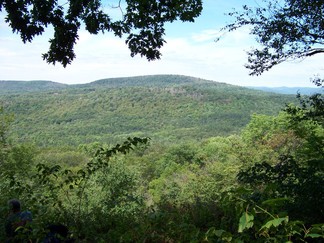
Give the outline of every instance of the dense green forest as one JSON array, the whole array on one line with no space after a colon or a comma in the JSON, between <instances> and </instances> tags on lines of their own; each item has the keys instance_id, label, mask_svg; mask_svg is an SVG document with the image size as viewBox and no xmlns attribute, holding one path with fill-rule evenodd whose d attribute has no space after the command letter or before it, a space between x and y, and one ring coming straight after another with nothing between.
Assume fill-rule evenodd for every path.
<instances>
[{"instance_id":1,"label":"dense green forest","mask_svg":"<svg viewBox=\"0 0 324 243\"><path fill-rule=\"evenodd\" d=\"M1 93L0 124L0 206L1 219L7 215L7 200L17 197L22 203L23 209L32 212L34 221L17 229L16 238L38 242L48 237L49 225L64 224L70 231L59 237L80 242L322 242L324 238L324 192L323 188L324 132L324 103L322 95L298 96L278 95L185 76L164 75L102 80L82 85L60 86L50 85L49 89L36 86L24 92L19 83L12 83L17 87ZM1 230L0 241L5 241L5 234ZM4 221L0 221L0 228L4 227Z\"/></svg>"},{"instance_id":2,"label":"dense green forest","mask_svg":"<svg viewBox=\"0 0 324 243\"><path fill-rule=\"evenodd\" d=\"M15 117L10 134L18 141L35 143L42 146L48 146L69 145L74 146L93 142L116 143L130 136L150 137L154 141L168 141L172 142L184 140L200 140L215 136L228 135L238 133L247 124L254 113L276 115L285 104L296 102L295 95L288 96L268 93L252 90L246 88L189 77L173 75L162 75L100 80L88 84L64 86L59 84L40 82L39 86L34 82L19 82L3 82L0 100L8 113L13 113Z\"/></svg>"}]
</instances>

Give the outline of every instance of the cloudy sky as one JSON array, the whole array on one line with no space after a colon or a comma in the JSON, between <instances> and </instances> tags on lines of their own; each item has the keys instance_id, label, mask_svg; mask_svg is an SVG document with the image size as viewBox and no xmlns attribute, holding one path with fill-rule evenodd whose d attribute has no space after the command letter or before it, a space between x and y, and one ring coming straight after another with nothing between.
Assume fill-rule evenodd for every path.
<instances>
[{"instance_id":1,"label":"cloudy sky","mask_svg":"<svg viewBox=\"0 0 324 243\"><path fill-rule=\"evenodd\" d=\"M324 73L324 57L317 56L301 61L296 61L283 64L258 77L252 77L248 75L249 71L243 67L247 60L246 51L250 50L256 44L246 28L227 34L218 42L214 41L220 35L219 29L232 20L224 14L235 8L240 9L242 2L235 0L205 0L202 15L193 23L182 23L178 22L166 25L166 44L161 50L163 56L160 60L149 62L144 58L138 57L130 58L130 53L124 41L110 34L91 35L82 29L75 50L77 56L73 63L65 68L58 64L54 66L42 60L41 54L47 52L49 46L48 41L52 34L50 31L42 36L34 38L33 43L23 44L18 35L13 33L4 20L4 13L0 13L0 80L49 80L66 84L86 83L105 78L160 74L178 74L185 75L238 85L247 86L315 86L308 80L315 75ZM121 13L117 10L109 9L112 1L106 0L105 5L113 16L117 16ZM259 0L248 0L243 4L257 4Z\"/></svg>"}]
</instances>

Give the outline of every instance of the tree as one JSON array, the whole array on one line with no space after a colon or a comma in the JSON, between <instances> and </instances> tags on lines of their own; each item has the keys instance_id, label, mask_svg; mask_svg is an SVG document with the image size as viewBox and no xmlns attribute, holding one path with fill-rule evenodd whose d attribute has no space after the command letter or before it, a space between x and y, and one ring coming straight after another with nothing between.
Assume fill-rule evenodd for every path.
<instances>
[{"instance_id":1,"label":"tree","mask_svg":"<svg viewBox=\"0 0 324 243\"><path fill-rule=\"evenodd\" d=\"M202 10L202 0L165 0L161 1L153 0L125 0L125 10L122 6L122 0L117 1L116 6L110 6L113 8L120 8L122 17L121 20L113 20L109 14L105 12L102 0L67 0L62 2L57 0L0 0L0 11L6 11L7 13L5 20L15 33L19 33L21 38L24 43L31 42L35 36L43 34L48 26L52 25L54 30L54 37L49 40L50 46L48 52L43 54L43 59L52 64L59 62L65 67L72 62L75 57L74 46L79 37L78 32L81 26L84 26L87 31L92 34L111 32L116 36L120 37L127 35L126 42L131 52L131 56L138 54L145 57L149 60L159 59L161 55L159 50L165 42L164 37L165 33L164 24L167 22L172 22L177 20L193 22L195 18L199 16Z\"/></svg>"},{"instance_id":2,"label":"tree","mask_svg":"<svg viewBox=\"0 0 324 243\"><path fill-rule=\"evenodd\" d=\"M235 11L228 14L237 19L223 28L223 30L232 31L245 26L252 26L250 33L255 36L258 43L263 47L259 49L254 49L248 52L248 63L246 67L251 70L251 75L260 75L265 71L267 71L276 65L291 59L300 59L316 55L320 53L324 53L324 24L323 22L324 0L263 0L265 6L251 7L244 5L242 11Z\"/></svg>"},{"instance_id":3,"label":"tree","mask_svg":"<svg viewBox=\"0 0 324 243\"><path fill-rule=\"evenodd\" d=\"M12 114L8 114L5 110L3 106L0 103L0 167L1 167L6 159L8 150L8 146L7 135L11 122L12 124L13 118Z\"/></svg>"},{"instance_id":4,"label":"tree","mask_svg":"<svg viewBox=\"0 0 324 243\"><path fill-rule=\"evenodd\" d=\"M324 152L324 103L323 98L319 93L312 96L302 97L298 95L300 106L292 105L287 105L284 110L285 116L280 115L278 118L285 118L286 122L282 122L278 123L287 131L291 130L290 136L296 141L300 140L299 146L295 146L295 154L291 153L282 153L277 163L273 164L268 161L260 163L258 162L248 168L243 168L238 174L238 181L252 185L254 191L253 196L253 200L260 200L277 198L285 198L291 200L286 202L286 209L291 217L296 219L300 219L307 223L311 223L323 222L323 210L315 206L324 204L324 191L322 186L317 186L323 184L324 172ZM263 135L263 136L254 135L253 137L245 135L245 137L260 140L260 138L267 138L268 133L254 118L253 122L247 128L245 133L250 132ZM277 125L271 124L275 127Z\"/></svg>"}]
</instances>

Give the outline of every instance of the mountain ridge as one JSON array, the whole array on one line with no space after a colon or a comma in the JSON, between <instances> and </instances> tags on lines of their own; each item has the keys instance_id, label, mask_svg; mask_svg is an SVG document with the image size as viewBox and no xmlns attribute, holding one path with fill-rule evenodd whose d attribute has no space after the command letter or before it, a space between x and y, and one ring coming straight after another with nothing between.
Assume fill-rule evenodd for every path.
<instances>
[{"instance_id":1,"label":"mountain ridge","mask_svg":"<svg viewBox=\"0 0 324 243\"><path fill-rule=\"evenodd\" d=\"M170 85L182 85L192 83L198 84L215 83L222 85L229 85L229 87L240 87L267 92L282 94L291 94L296 95L298 91L301 95L310 95L319 92L323 92L320 88L304 87L287 87L283 86L279 87L253 86L239 86L211 80L202 79L200 78L182 75L164 74L159 75L148 75L125 77L106 78L92 81L82 84L67 84L46 80L16 81L18 80L0 80L0 94L8 94L29 92L52 91L66 89L82 88L111 87L156 86L160 87Z\"/></svg>"},{"instance_id":2,"label":"mountain ridge","mask_svg":"<svg viewBox=\"0 0 324 243\"><path fill-rule=\"evenodd\" d=\"M69 85L56 82L45 80L40 80L22 81L10 80L8 81L4 80L0 80L0 95L3 94L16 93L33 92L46 91L62 89L69 87L67 86Z\"/></svg>"},{"instance_id":3,"label":"mountain ridge","mask_svg":"<svg viewBox=\"0 0 324 243\"><path fill-rule=\"evenodd\" d=\"M141 76L128 80L118 83L118 78L111 81L104 80L88 85L68 85L61 89L55 89L21 93L8 93L0 95L0 102L8 113L14 114L15 118L10 134L14 140L35 143L41 146L48 146L67 145L76 146L80 144L96 142L114 143L122 141L129 136L150 137L155 141L179 142L186 140L199 140L215 136L220 136L238 133L249 121L251 116L256 113L272 115L276 114L288 103L296 102L295 95L283 95L263 92L242 87L184 76L163 75L159 76Z\"/></svg>"}]
</instances>

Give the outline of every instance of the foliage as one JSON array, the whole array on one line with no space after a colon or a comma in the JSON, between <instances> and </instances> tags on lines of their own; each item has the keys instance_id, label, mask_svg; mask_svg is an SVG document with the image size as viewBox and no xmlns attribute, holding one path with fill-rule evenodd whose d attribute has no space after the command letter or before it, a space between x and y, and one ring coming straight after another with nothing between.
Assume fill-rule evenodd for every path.
<instances>
[{"instance_id":1,"label":"foliage","mask_svg":"<svg viewBox=\"0 0 324 243\"><path fill-rule=\"evenodd\" d=\"M322 186L324 175L323 169L313 164L309 166L307 165L301 164L291 158L281 158L281 161L277 164L272 166L265 162L261 164L256 164L246 170L241 171L238 175L238 179L242 182L249 185L255 189L251 197L255 201L259 203L270 198L285 198L285 203L279 209L286 212L293 220L301 220L306 223L315 222L324 222L322 205L324 202L324 191ZM324 164L323 160L318 162L318 164ZM308 208L304 208L306 204Z\"/></svg>"},{"instance_id":2,"label":"foliage","mask_svg":"<svg viewBox=\"0 0 324 243\"><path fill-rule=\"evenodd\" d=\"M36 242L43 240L47 233L47 226L58 223L66 225L69 230L69 237L81 242L258 242L322 242L324 237L323 214L324 193L322 188L323 180L323 156L318 151L322 151L323 130L321 96L312 97L299 97L301 105L297 106L291 104L276 116L264 115L254 115L249 123L240 134L212 137L200 141L184 140L175 142L163 143L157 140L130 138L123 143L113 146L99 142L89 143L84 142L77 147L42 147L19 142L12 137L11 143L6 143L5 161L1 163L0 192L0 217L5 217L6 211L5 204L9 198L19 198L23 203L24 207L33 213L32 231L28 239ZM194 89L187 85L178 89L192 98ZM221 100L210 91L210 100ZM180 96L173 86L172 95ZM0 241L5 241L5 237L1 232ZM5 129L3 134L14 134ZM12 130L16 129L13 122Z\"/></svg>"},{"instance_id":3,"label":"foliage","mask_svg":"<svg viewBox=\"0 0 324 243\"><path fill-rule=\"evenodd\" d=\"M195 141L215 136L222 136L237 133L248 123L252 114L257 113L275 115L285 103L290 103L296 101L293 96L271 94L190 77L174 75L156 75L129 78L101 80L89 84L68 86L67 88L40 92L34 87L34 92L21 93L25 86L20 86L19 93L12 93L8 86L2 92L9 92L0 96L7 111L16 114L11 135L21 141L33 143L42 146L75 146L97 142L101 144L113 144L129 136L150 137L156 141L170 143L177 141L191 140Z\"/></svg>"},{"instance_id":4,"label":"foliage","mask_svg":"<svg viewBox=\"0 0 324 243\"><path fill-rule=\"evenodd\" d=\"M134 221L134 215L139 213L141 202L140 196L135 194L133 190L135 185L135 178L131 171L124 168L120 168L121 164L115 166L110 164L113 156L117 153L126 154L136 146L140 144L146 144L150 140L147 138L128 138L128 140L111 148L107 149L102 148L98 150L93 159L88 162L84 167L76 171L71 169L64 169L59 165L54 165L36 164L36 170L28 169L18 177L18 169L11 170L2 166L2 178L1 195L5 198L14 198L18 197L26 203L37 218L34 223L35 233L34 238L44 237L46 225L57 222L62 223L73 229L74 233L78 238L87 237L94 237L95 233L87 228L89 223L107 219L107 214L110 215L109 222L115 227L119 227L129 220ZM15 150L11 150L10 154L13 158L26 159L26 161L21 161L21 167L31 162L26 155L27 152L23 155ZM130 202L131 193L134 193L134 198ZM107 193L98 193L100 188ZM96 193L98 197L94 198L90 195ZM12 159L13 164L19 162L15 159ZM101 210L105 210L108 212L102 214ZM88 184L92 183L93 189Z\"/></svg>"},{"instance_id":5,"label":"foliage","mask_svg":"<svg viewBox=\"0 0 324 243\"><path fill-rule=\"evenodd\" d=\"M276 164L282 155L291 156L295 156L298 151L303 148L306 142L300 137L296 133L291 127L289 121L290 117L287 113L281 112L278 116L258 115L253 115L249 124L242 130L242 137L245 147L240 146L241 154L242 152L241 160L245 165L249 166L254 163L266 161L270 164ZM306 129L306 125L301 128L306 132L312 132L313 127Z\"/></svg>"},{"instance_id":6,"label":"foliage","mask_svg":"<svg viewBox=\"0 0 324 243\"><path fill-rule=\"evenodd\" d=\"M8 129L10 125L13 120L13 116L9 114L6 113L3 106L1 104L0 106L0 146L2 150L5 145L6 145L8 141L7 140L7 135Z\"/></svg>"},{"instance_id":7,"label":"foliage","mask_svg":"<svg viewBox=\"0 0 324 243\"><path fill-rule=\"evenodd\" d=\"M300 106L295 106L291 105L286 107L285 112L290 115L288 116L290 127L297 135L305 140L305 146L302 147L302 152L299 157L304 157L309 160L314 158L319 160L323 160L324 144L324 99L323 94L317 94L312 95L304 97L297 95L300 102Z\"/></svg>"},{"instance_id":8,"label":"foliage","mask_svg":"<svg viewBox=\"0 0 324 243\"><path fill-rule=\"evenodd\" d=\"M120 1L115 1L116 6L111 6L110 10L114 8L119 8L122 16L119 20L113 20L109 13L107 13L104 2L99 0L83 1L70 0L63 4L59 1L36 0L30 1L18 0L20 1L2 0L0 3L0 11L4 11L8 14L5 19L14 32L19 33L21 38L24 43L33 41L34 37L43 34L48 26L52 26L54 30L54 36L49 40L50 46L49 51L43 55L43 59L52 64L59 62L65 67L72 62L75 57L74 47L79 37L78 31L82 25L91 34L97 34L100 32L111 32L116 36L120 37L127 35L126 41L133 57L136 53L145 56L149 60L159 59L161 55L159 50L165 42L164 37L165 33L164 24L178 20L185 21L192 21L199 16L202 10L202 4L201 0L194 0L158 1L136 0L125 0L125 8Z\"/></svg>"},{"instance_id":9,"label":"foliage","mask_svg":"<svg viewBox=\"0 0 324 243\"><path fill-rule=\"evenodd\" d=\"M266 0L261 4L254 8L246 5L244 5L242 10L230 13L229 15L235 17L235 21L224 28L227 31L232 31L245 26L252 26L250 34L255 36L257 41L261 45L261 49L255 49L248 52L248 64L245 66L251 70L251 75L259 75L276 65L288 60L295 59L301 59L324 52L323 45L324 28L322 22L323 16L324 0L305 1L303 0L297 1L293 0L275 1Z\"/></svg>"},{"instance_id":10,"label":"foliage","mask_svg":"<svg viewBox=\"0 0 324 243\"><path fill-rule=\"evenodd\" d=\"M324 202L324 192L322 187L324 175L323 170L323 118L322 95L316 94L309 97L299 98L301 102L300 106L289 105L278 117L264 116L254 116L251 122L245 129L242 134L246 147L240 145L240 149L244 159L239 159L244 163L237 174L238 186L228 191L220 201L226 216L222 221L226 224L212 227L205 233L206 241L229 242L321 242L323 238L323 210L321 206ZM287 141L283 143L279 142L281 148L277 151L274 141ZM238 222L236 232L231 226ZM293 139L297 141L297 146L292 146ZM284 139L278 140L278 135ZM268 154L273 156L263 156ZM288 150L281 147L289 148ZM273 155L276 155L274 160ZM251 151L255 147L257 148Z\"/></svg>"}]
</instances>

